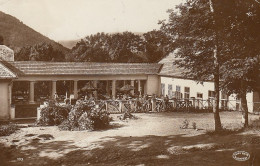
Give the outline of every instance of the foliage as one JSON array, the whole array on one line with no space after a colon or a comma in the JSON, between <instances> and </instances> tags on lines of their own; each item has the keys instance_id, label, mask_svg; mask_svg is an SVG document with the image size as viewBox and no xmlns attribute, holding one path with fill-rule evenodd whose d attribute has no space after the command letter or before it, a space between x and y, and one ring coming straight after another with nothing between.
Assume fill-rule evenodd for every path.
<instances>
[{"instance_id":1,"label":"foliage","mask_svg":"<svg viewBox=\"0 0 260 166\"><path fill-rule=\"evenodd\" d=\"M0 35L0 45L3 45L4 43L4 39L2 35Z\"/></svg>"},{"instance_id":2,"label":"foliage","mask_svg":"<svg viewBox=\"0 0 260 166\"><path fill-rule=\"evenodd\" d=\"M175 44L170 40L172 39L160 30L153 30L143 34L145 46L145 55L146 55L149 62L157 62L163 58L167 55L172 51L170 45L171 45Z\"/></svg>"},{"instance_id":3,"label":"foliage","mask_svg":"<svg viewBox=\"0 0 260 166\"><path fill-rule=\"evenodd\" d=\"M51 44L43 43L39 43L41 44L36 44L32 46L29 46L23 47L16 53L15 58L16 61L63 61L65 60L65 56L61 51L57 50L55 50Z\"/></svg>"},{"instance_id":4,"label":"foliage","mask_svg":"<svg viewBox=\"0 0 260 166\"><path fill-rule=\"evenodd\" d=\"M15 132L17 129L18 131L18 126L15 124L2 124L4 125L0 125L0 136L8 136Z\"/></svg>"},{"instance_id":5,"label":"foliage","mask_svg":"<svg viewBox=\"0 0 260 166\"><path fill-rule=\"evenodd\" d=\"M193 129L197 129L197 127L196 122L192 122L192 125Z\"/></svg>"},{"instance_id":6,"label":"foliage","mask_svg":"<svg viewBox=\"0 0 260 166\"><path fill-rule=\"evenodd\" d=\"M169 51L168 52L165 46L170 43L167 36L160 31L153 30L142 35L135 34L131 32L116 33L112 34L99 33L92 35L86 37L77 43L75 47L73 47L71 51L71 55L67 56L67 61L73 61L100 62L156 62L166 55Z\"/></svg>"},{"instance_id":7,"label":"foliage","mask_svg":"<svg viewBox=\"0 0 260 166\"><path fill-rule=\"evenodd\" d=\"M55 105L50 105L42 108L41 111L40 118L38 122L36 122L40 125L44 125L42 126L48 125L52 126L53 125L58 125L62 123L65 119L67 119L70 109L70 106L62 106L54 104Z\"/></svg>"},{"instance_id":8,"label":"foliage","mask_svg":"<svg viewBox=\"0 0 260 166\"><path fill-rule=\"evenodd\" d=\"M252 121L251 122L248 128L250 129L254 129L259 130L260 128L260 118L257 119Z\"/></svg>"},{"instance_id":9,"label":"foliage","mask_svg":"<svg viewBox=\"0 0 260 166\"><path fill-rule=\"evenodd\" d=\"M182 126L179 128L183 129L187 129L189 126L189 122L186 118L182 123Z\"/></svg>"},{"instance_id":10,"label":"foliage","mask_svg":"<svg viewBox=\"0 0 260 166\"><path fill-rule=\"evenodd\" d=\"M219 98L218 81L219 77L222 81L221 88L229 93L235 93L243 96L242 106L247 115L246 93L255 89L259 91L257 83L259 80L259 54L260 34L259 30L260 24L259 18L260 11L259 4L254 1L234 0L224 1L226 0L186 0L186 2L176 7L176 10L169 10L169 22L163 21L161 29L169 36L171 36L175 44L172 50L177 49L176 58L179 58L173 63L184 70L184 76L200 81L211 80L214 75L216 100ZM216 102L215 110L219 109ZM215 119L216 120L217 115L214 110Z\"/></svg>"},{"instance_id":11,"label":"foliage","mask_svg":"<svg viewBox=\"0 0 260 166\"><path fill-rule=\"evenodd\" d=\"M62 130L95 130L104 128L108 126L110 121L113 120L109 117L109 113L106 112L102 107L100 108L96 108L94 103L90 101L82 101L78 100L75 106L74 105L69 113L68 118L58 127Z\"/></svg>"}]
</instances>

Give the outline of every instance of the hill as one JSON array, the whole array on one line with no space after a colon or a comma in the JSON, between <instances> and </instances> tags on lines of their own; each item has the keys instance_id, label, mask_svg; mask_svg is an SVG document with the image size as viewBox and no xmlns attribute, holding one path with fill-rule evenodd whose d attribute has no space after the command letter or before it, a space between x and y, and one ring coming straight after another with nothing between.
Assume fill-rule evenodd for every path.
<instances>
[{"instance_id":1,"label":"hill","mask_svg":"<svg viewBox=\"0 0 260 166\"><path fill-rule=\"evenodd\" d=\"M65 47L71 49L72 49L72 46L73 48L76 44L76 43L80 41L82 39L77 39L79 40L66 40L58 41L58 43L59 43Z\"/></svg>"},{"instance_id":2,"label":"hill","mask_svg":"<svg viewBox=\"0 0 260 166\"><path fill-rule=\"evenodd\" d=\"M54 41L34 30L21 22L21 21L14 17L10 15L4 13L0 11L0 35L3 36L4 40L4 44L11 48L16 52L19 48L29 45L32 45L44 42L47 43L51 44L54 48L63 52L64 53L68 53L69 49L64 47L60 44Z\"/></svg>"}]
</instances>

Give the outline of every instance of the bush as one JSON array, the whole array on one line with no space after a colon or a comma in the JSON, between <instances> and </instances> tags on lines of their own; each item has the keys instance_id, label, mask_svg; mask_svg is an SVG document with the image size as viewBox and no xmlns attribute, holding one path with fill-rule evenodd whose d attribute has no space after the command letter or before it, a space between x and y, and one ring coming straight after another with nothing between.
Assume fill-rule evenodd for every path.
<instances>
[{"instance_id":1,"label":"bush","mask_svg":"<svg viewBox=\"0 0 260 166\"><path fill-rule=\"evenodd\" d=\"M75 105L74 105L69 113L67 120L64 121L59 127L60 130L92 130L101 129L107 127L112 119L109 117L109 113L107 113L104 109L95 107L95 103L91 102L83 101L78 100L80 101L77 101Z\"/></svg>"},{"instance_id":2,"label":"bush","mask_svg":"<svg viewBox=\"0 0 260 166\"><path fill-rule=\"evenodd\" d=\"M193 122L192 125L193 129L197 129L196 122Z\"/></svg>"},{"instance_id":3,"label":"bush","mask_svg":"<svg viewBox=\"0 0 260 166\"><path fill-rule=\"evenodd\" d=\"M252 129L256 129L259 130L260 128L260 118L252 121L251 122L248 128Z\"/></svg>"},{"instance_id":4,"label":"bush","mask_svg":"<svg viewBox=\"0 0 260 166\"><path fill-rule=\"evenodd\" d=\"M52 104L50 105L45 107L41 109L41 112L39 121L37 123L40 125L47 126L58 125L62 123L66 118L67 120L68 114L69 112L71 107L69 105L63 106L58 105L54 104Z\"/></svg>"},{"instance_id":5,"label":"bush","mask_svg":"<svg viewBox=\"0 0 260 166\"><path fill-rule=\"evenodd\" d=\"M18 131L18 126L15 124L6 124L4 125L0 125L0 136L8 136L15 132L17 129Z\"/></svg>"},{"instance_id":6,"label":"bush","mask_svg":"<svg viewBox=\"0 0 260 166\"><path fill-rule=\"evenodd\" d=\"M186 119L185 119L182 124L181 128L183 129L187 129L189 125L189 121Z\"/></svg>"}]
</instances>

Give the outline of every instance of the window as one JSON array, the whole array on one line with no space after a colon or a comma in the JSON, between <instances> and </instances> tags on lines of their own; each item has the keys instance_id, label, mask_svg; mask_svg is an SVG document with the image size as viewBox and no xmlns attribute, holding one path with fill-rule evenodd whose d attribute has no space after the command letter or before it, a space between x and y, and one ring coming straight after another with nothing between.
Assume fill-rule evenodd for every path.
<instances>
[{"instance_id":1,"label":"window","mask_svg":"<svg viewBox=\"0 0 260 166\"><path fill-rule=\"evenodd\" d=\"M180 86L176 86L176 92L180 92L181 91L181 87Z\"/></svg>"},{"instance_id":2,"label":"window","mask_svg":"<svg viewBox=\"0 0 260 166\"><path fill-rule=\"evenodd\" d=\"M177 85L176 87L176 91L175 95L176 99L181 99L182 97L181 91L181 87Z\"/></svg>"},{"instance_id":3,"label":"window","mask_svg":"<svg viewBox=\"0 0 260 166\"><path fill-rule=\"evenodd\" d=\"M170 83L168 86L168 94L169 98L172 98L172 85Z\"/></svg>"},{"instance_id":4,"label":"window","mask_svg":"<svg viewBox=\"0 0 260 166\"><path fill-rule=\"evenodd\" d=\"M197 98L199 99L203 99L203 94L201 93L197 93Z\"/></svg>"},{"instance_id":5,"label":"window","mask_svg":"<svg viewBox=\"0 0 260 166\"><path fill-rule=\"evenodd\" d=\"M208 98L214 98L215 94L215 92L214 91L210 91L209 89L208 94Z\"/></svg>"},{"instance_id":6,"label":"window","mask_svg":"<svg viewBox=\"0 0 260 166\"><path fill-rule=\"evenodd\" d=\"M165 84L163 82L161 85L161 95L165 96Z\"/></svg>"},{"instance_id":7,"label":"window","mask_svg":"<svg viewBox=\"0 0 260 166\"><path fill-rule=\"evenodd\" d=\"M221 99L226 100L228 99L228 96L225 92L221 92Z\"/></svg>"},{"instance_id":8,"label":"window","mask_svg":"<svg viewBox=\"0 0 260 166\"><path fill-rule=\"evenodd\" d=\"M189 87L185 87L184 90L184 97L185 99L189 99L190 97L190 88Z\"/></svg>"}]
</instances>

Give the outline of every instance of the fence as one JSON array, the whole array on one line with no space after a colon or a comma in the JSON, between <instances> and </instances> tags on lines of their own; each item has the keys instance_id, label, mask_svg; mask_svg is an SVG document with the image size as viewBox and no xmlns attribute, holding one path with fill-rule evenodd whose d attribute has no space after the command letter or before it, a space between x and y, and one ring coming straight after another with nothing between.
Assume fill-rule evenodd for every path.
<instances>
[{"instance_id":1,"label":"fence","mask_svg":"<svg viewBox=\"0 0 260 166\"><path fill-rule=\"evenodd\" d=\"M106 110L111 113L133 112L154 112L175 111L183 111L192 112L201 111L210 112L213 110L213 106L214 100L212 99L207 100L197 99L176 99L167 101L160 99L150 99L146 100L140 99L133 99L129 100L95 100L94 102L97 104L103 103ZM224 100L220 101L220 109L223 110L236 110L237 104L236 106L236 101L222 101Z\"/></svg>"}]
</instances>

